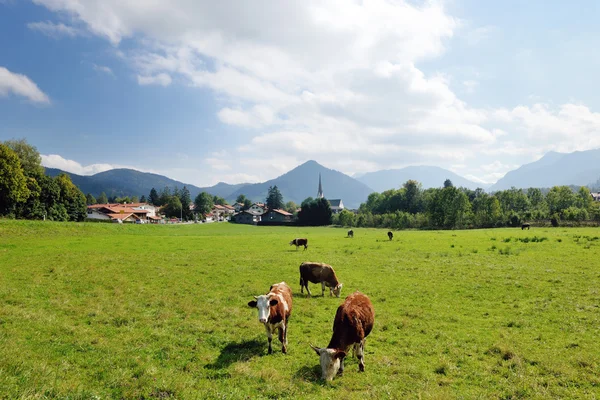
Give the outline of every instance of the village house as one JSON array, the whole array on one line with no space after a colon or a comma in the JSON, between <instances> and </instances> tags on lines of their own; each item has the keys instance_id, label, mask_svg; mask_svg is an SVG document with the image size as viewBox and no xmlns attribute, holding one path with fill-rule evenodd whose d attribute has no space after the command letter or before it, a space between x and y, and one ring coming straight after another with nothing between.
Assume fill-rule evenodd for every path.
<instances>
[{"instance_id":1,"label":"village house","mask_svg":"<svg viewBox=\"0 0 600 400\"><path fill-rule=\"evenodd\" d=\"M337 214L344 210L344 206L342 200L340 199L328 199L329 204L330 202L331 209L333 214Z\"/></svg>"},{"instance_id":2,"label":"village house","mask_svg":"<svg viewBox=\"0 0 600 400\"><path fill-rule=\"evenodd\" d=\"M284 210L278 209L272 209L274 210L269 210L265 212L265 213L261 215L261 221L264 222L282 222L280 223L292 222L293 218L293 214L290 213Z\"/></svg>"},{"instance_id":3,"label":"village house","mask_svg":"<svg viewBox=\"0 0 600 400\"><path fill-rule=\"evenodd\" d=\"M232 221L236 223L249 224L256 224L261 221L261 215L263 214L249 210L245 210L247 211L242 211L236 214L232 217Z\"/></svg>"},{"instance_id":4,"label":"village house","mask_svg":"<svg viewBox=\"0 0 600 400\"><path fill-rule=\"evenodd\" d=\"M593 201L600 201L600 192L595 192L597 193L592 192L591 195L593 199Z\"/></svg>"},{"instance_id":5,"label":"village house","mask_svg":"<svg viewBox=\"0 0 600 400\"><path fill-rule=\"evenodd\" d=\"M267 209L266 205L264 203L260 203L256 202L258 203L253 203L249 209L247 210L253 212L258 213L261 215L265 213Z\"/></svg>"},{"instance_id":6,"label":"village house","mask_svg":"<svg viewBox=\"0 0 600 400\"><path fill-rule=\"evenodd\" d=\"M131 203L125 204L113 203L111 204L98 204L88 206L87 213L87 219L94 220L108 220L126 222L139 222L144 223L153 222L157 222L163 220L156 215L156 208L153 206L146 203Z\"/></svg>"}]
</instances>

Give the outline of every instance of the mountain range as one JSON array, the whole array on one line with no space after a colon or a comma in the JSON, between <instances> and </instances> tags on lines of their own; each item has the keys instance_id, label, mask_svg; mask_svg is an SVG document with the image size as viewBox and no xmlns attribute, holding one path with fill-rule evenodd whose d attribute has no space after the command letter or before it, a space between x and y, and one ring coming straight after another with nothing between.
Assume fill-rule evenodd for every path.
<instances>
[{"instance_id":1,"label":"mountain range","mask_svg":"<svg viewBox=\"0 0 600 400\"><path fill-rule=\"evenodd\" d=\"M384 170L362 174L357 179L376 191L381 192L393 188L399 188L406 182L411 179L420 182L424 189L436 187L442 187L445 180L450 179L455 187L465 187L473 190L482 186L482 184L471 181L443 168L432 166L410 166L400 169L396 169Z\"/></svg>"},{"instance_id":2,"label":"mountain range","mask_svg":"<svg viewBox=\"0 0 600 400\"><path fill-rule=\"evenodd\" d=\"M55 176L61 173L65 173L70 176L71 180L85 194L90 193L97 197L103 192L109 197L139 196L144 195L148 197L152 188L155 188L159 193L167 186L173 189L177 187L181 189L185 185L190 192L192 200L203 191L225 198L238 189L247 184L229 184L221 182L211 187L199 187L168 178L157 174L142 172L130 169L114 169L88 176L79 175L52 168L46 168L46 174L50 176Z\"/></svg>"},{"instance_id":3,"label":"mountain range","mask_svg":"<svg viewBox=\"0 0 600 400\"><path fill-rule=\"evenodd\" d=\"M128 169L115 169L88 176L67 173L73 182L85 193L90 193L97 197L103 192L108 196L148 196L152 187L160 192L164 187L179 188L187 187L193 199L202 191L225 198L232 204L240 193L253 201L264 201L270 186L277 186L283 195L286 202L291 200L298 204L308 197L316 197L320 173L325 197L329 199L342 199L346 208L357 208L374 191L380 192L394 188L398 188L410 178L421 183L423 188L441 187L446 179L450 179L455 186L473 189L485 186L468 180L448 170L431 166L415 166L398 169L377 171L351 177L338 171L327 168L312 160L304 163L277 178L261 183L229 184L222 182L210 187L199 187L155 174ZM541 188L559 185L576 185L581 186L597 184L600 177L600 149L570 153L549 152L538 161L524 165L508 173L488 189L488 191L504 190L512 187L521 188L537 187ZM46 168L46 173L52 177L64 172L58 169Z\"/></svg>"},{"instance_id":4,"label":"mountain range","mask_svg":"<svg viewBox=\"0 0 600 400\"><path fill-rule=\"evenodd\" d=\"M567 185L585 186L595 184L600 177L600 148L595 150L579 151L568 153L549 152L540 159L532 163L526 164L508 173L488 189L491 191L504 190L512 187L521 188L527 188L531 187L546 188L554 186Z\"/></svg>"},{"instance_id":5,"label":"mountain range","mask_svg":"<svg viewBox=\"0 0 600 400\"><path fill-rule=\"evenodd\" d=\"M373 192L373 189L351 177L338 171L327 168L311 160L274 179L261 183L246 185L231 194L227 199L233 201L239 194L243 194L253 201L262 201L266 198L269 187L276 185L283 195L286 202L291 200L298 204L308 197L317 197L319 174L321 175L324 197L330 199L342 199L346 208L358 208L361 202L365 202L369 194Z\"/></svg>"}]
</instances>

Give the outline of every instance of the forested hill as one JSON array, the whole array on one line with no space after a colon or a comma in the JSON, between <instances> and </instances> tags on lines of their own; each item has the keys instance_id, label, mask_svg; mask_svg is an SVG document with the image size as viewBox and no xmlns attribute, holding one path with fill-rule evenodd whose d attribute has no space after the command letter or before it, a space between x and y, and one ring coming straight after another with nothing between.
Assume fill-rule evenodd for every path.
<instances>
[{"instance_id":1,"label":"forested hill","mask_svg":"<svg viewBox=\"0 0 600 400\"><path fill-rule=\"evenodd\" d=\"M74 184L78 186L83 193L90 193L97 198L103 191L108 197L117 196L115 197L134 196L140 197L143 195L148 196L152 187L160 192L164 187L168 186L171 190L177 187L180 189L186 186L190 192L192 199L198 194L203 191L222 197L227 197L245 184L230 185L222 182L210 187L201 188L194 185L188 184L157 174L142 172L130 169L115 169L88 176L79 175L52 168L46 168L46 175L55 176L61 173L65 173L69 175Z\"/></svg>"}]
</instances>

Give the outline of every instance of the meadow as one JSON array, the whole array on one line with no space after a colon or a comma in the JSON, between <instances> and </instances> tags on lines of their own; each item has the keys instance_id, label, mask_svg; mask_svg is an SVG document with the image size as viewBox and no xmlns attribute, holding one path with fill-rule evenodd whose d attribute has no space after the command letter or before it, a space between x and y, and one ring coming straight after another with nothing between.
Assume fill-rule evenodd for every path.
<instances>
[{"instance_id":1,"label":"meadow","mask_svg":"<svg viewBox=\"0 0 600 400\"><path fill-rule=\"evenodd\" d=\"M385 230L354 228L355 238L346 238L345 228L267 227L244 226L225 223L163 226L41 222L0 220L0 399L66 398L71 399L166 399L291 398L314 399L416 398L435 399L600 398L600 228L549 228L448 231L398 231L390 243ZM376 312L375 325L365 347L366 373L359 373L356 358L347 357L345 374L326 384L320 380L319 359L308 345L326 346L330 338L334 313L343 298L357 289L370 296ZM288 337L288 355L281 354L279 341L273 340L274 354L267 355L267 338L255 310L246 306L252 296L266 293L272 283L286 281L295 293ZM300 295L298 266L305 260L331 263L344 286L341 298ZM293 237L309 237L309 248L305 251L287 245ZM312 294L320 294L320 285L311 285Z\"/></svg>"}]
</instances>

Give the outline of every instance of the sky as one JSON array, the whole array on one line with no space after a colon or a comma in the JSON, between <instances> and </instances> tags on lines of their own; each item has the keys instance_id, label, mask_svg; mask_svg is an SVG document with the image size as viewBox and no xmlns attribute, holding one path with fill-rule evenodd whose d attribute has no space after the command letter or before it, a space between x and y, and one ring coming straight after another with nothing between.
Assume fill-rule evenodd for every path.
<instances>
[{"instance_id":1,"label":"sky","mask_svg":"<svg viewBox=\"0 0 600 400\"><path fill-rule=\"evenodd\" d=\"M310 159L350 175L414 165L436 165L478 182L493 184L507 172L541 157L548 151L568 152L600 148L600 51L600 1L514 0L501 1L461 0L363 0L241 1L185 0L0 0L0 140L24 138L40 151L43 165L85 175L122 167L157 173L202 187L222 181L230 183L259 182L271 179Z\"/></svg>"}]
</instances>

